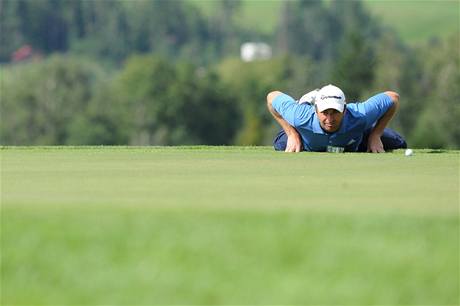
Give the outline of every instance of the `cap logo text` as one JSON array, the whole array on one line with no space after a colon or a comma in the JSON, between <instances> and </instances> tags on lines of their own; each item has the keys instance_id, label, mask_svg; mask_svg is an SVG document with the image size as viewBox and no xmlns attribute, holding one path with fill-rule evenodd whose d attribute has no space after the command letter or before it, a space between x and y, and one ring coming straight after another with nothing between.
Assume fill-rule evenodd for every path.
<instances>
[{"instance_id":1,"label":"cap logo text","mask_svg":"<svg viewBox=\"0 0 460 306\"><path fill-rule=\"evenodd\" d=\"M342 98L339 96L327 96L323 95L319 98L322 100L330 98L332 98L340 100Z\"/></svg>"}]
</instances>

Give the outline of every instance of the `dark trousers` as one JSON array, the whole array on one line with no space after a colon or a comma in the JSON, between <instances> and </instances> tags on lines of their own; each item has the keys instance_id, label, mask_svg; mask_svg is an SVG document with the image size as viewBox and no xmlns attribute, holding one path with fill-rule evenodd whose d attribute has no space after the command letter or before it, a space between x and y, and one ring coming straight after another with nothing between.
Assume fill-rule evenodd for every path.
<instances>
[{"instance_id":1,"label":"dark trousers","mask_svg":"<svg viewBox=\"0 0 460 306\"><path fill-rule=\"evenodd\" d=\"M393 130L389 128L385 128L381 138L383 145L385 151L389 151L397 149L403 149L407 148L407 144L403 137ZM280 151L284 151L287 145L287 136L282 129L276 136L273 143L275 150ZM367 145L368 139L371 129L365 131L362 141L359 145L357 152L367 152Z\"/></svg>"}]
</instances>

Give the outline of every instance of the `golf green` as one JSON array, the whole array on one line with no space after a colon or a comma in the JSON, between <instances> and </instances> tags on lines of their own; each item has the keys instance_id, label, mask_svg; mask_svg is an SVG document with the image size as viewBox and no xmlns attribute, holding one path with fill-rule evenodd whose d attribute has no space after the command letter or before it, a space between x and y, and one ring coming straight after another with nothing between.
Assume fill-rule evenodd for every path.
<instances>
[{"instance_id":1,"label":"golf green","mask_svg":"<svg viewBox=\"0 0 460 306\"><path fill-rule=\"evenodd\" d=\"M89 305L112 304L330 304L440 305L459 304L459 151L416 150L413 156L405 157L403 151L381 154L279 153L267 147L2 147L1 155L1 304L70 304Z\"/></svg>"}]
</instances>

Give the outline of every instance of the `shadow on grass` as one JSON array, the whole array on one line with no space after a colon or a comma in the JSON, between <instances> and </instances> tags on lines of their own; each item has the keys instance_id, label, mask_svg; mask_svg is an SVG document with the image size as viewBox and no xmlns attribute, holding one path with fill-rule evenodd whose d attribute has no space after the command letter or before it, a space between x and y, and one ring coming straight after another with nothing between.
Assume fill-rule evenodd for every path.
<instances>
[{"instance_id":1,"label":"shadow on grass","mask_svg":"<svg viewBox=\"0 0 460 306\"><path fill-rule=\"evenodd\" d=\"M448 152L448 150L442 149L431 149L433 150L429 150L425 153L444 153Z\"/></svg>"}]
</instances>

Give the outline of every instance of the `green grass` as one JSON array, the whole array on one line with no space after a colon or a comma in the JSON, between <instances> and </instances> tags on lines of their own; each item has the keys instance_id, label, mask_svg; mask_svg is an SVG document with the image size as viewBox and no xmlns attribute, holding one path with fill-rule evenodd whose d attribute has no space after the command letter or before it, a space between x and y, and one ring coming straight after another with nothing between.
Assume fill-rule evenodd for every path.
<instances>
[{"instance_id":1,"label":"green grass","mask_svg":"<svg viewBox=\"0 0 460 306\"><path fill-rule=\"evenodd\" d=\"M395 30L406 43L413 44L422 43L433 37L445 38L460 31L460 3L456 0L407 0L403 1L395 0L364 0L365 5L371 15L378 19L385 25ZM255 29L267 34L273 33L277 24L282 1L274 0L242 0L241 12L237 16L238 23L248 28ZM197 6L206 14L210 15L215 9L217 5L217 1L204 0L187 0Z\"/></svg>"},{"instance_id":2,"label":"green grass","mask_svg":"<svg viewBox=\"0 0 460 306\"><path fill-rule=\"evenodd\" d=\"M423 0L399 1L393 0L387 1L379 0L364 0L370 12L384 24L396 30L402 39L411 44L422 43L433 37L445 38L455 33L460 36L460 2L457 0Z\"/></svg>"},{"instance_id":3,"label":"green grass","mask_svg":"<svg viewBox=\"0 0 460 306\"><path fill-rule=\"evenodd\" d=\"M288 154L273 152L269 147L168 147L159 148L111 147L34 147L30 148L2 148L1 153L1 305L60 304L89 305L112 304L236 304L421 305L453 305L459 303L459 151L434 154L427 150L419 150L411 157L405 157L401 151L385 154L338 154L316 153Z\"/></svg>"}]
</instances>

